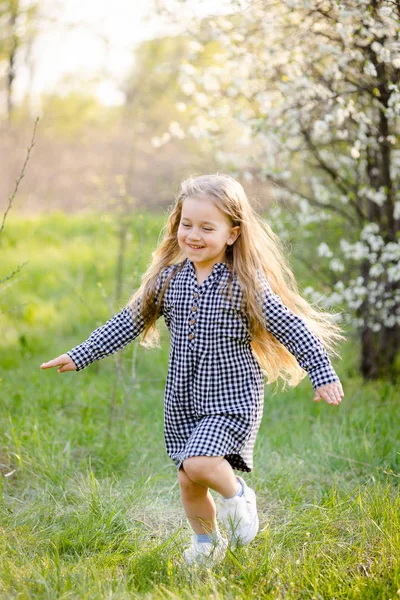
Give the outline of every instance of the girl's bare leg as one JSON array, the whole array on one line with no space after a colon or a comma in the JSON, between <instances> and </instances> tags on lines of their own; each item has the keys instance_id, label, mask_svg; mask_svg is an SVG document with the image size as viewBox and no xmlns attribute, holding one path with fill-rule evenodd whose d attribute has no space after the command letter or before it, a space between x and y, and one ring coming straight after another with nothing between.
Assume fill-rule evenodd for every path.
<instances>
[{"instance_id":1,"label":"girl's bare leg","mask_svg":"<svg viewBox=\"0 0 400 600\"><path fill-rule=\"evenodd\" d=\"M214 501L209 491L209 487L225 497L230 497L236 494L238 487L238 482L231 466L224 457L212 457L200 456L186 459L178 473L181 497L186 515L195 533L200 534L215 531L217 526L216 517L216 509Z\"/></svg>"},{"instance_id":2,"label":"girl's bare leg","mask_svg":"<svg viewBox=\"0 0 400 600\"><path fill-rule=\"evenodd\" d=\"M223 457L194 456L189 458L184 461L183 465L186 475L190 478L192 482L211 488L226 498L234 496L238 489L238 481L229 462Z\"/></svg>"},{"instance_id":3,"label":"girl's bare leg","mask_svg":"<svg viewBox=\"0 0 400 600\"><path fill-rule=\"evenodd\" d=\"M182 468L178 472L178 478L180 486L180 493L185 513L194 532L198 534L210 533L216 530L217 525L216 520L216 510L214 501L209 491L208 487L194 482L190 479Z\"/></svg>"}]
</instances>

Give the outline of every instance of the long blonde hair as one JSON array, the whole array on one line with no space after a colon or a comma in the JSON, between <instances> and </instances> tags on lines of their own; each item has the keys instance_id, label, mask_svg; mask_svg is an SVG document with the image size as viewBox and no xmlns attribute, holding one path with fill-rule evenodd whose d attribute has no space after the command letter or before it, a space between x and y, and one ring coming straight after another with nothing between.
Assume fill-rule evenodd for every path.
<instances>
[{"instance_id":1,"label":"long blonde hair","mask_svg":"<svg viewBox=\"0 0 400 600\"><path fill-rule=\"evenodd\" d=\"M251 347L269 383L275 382L280 377L291 386L296 386L306 374L294 357L265 327L265 319L259 299L263 289L260 274L264 274L273 292L279 296L284 304L305 321L306 325L322 342L327 352L340 358L337 348L339 340L345 340L340 327L335 322L335 315L310 304L299 293L297 282L285 256L281 241L266 222L259 217L253 209L241 184L230 176L220 173L185 179L181 184L180 190L163 231L164 235L152 256L151 264L143 276L140 287L127 304L137 309L137 301L141 297L141 310L145 323L141 344L150 347L159 346L159 333L156 326L164 293L170 280L176 273L185 257L179 248L177 236L184 200L189 197L211 197L216 205L230 220L233 226L240 225L240 234L232 246L228 246L226 259L231 271L230 287L235 273L239 279L243 293L243 304L252 338ZM154 301L158 276L162 268L177 264L177 269L170 275L159 294L157 306Z\"/></svg>"}]
</instances>

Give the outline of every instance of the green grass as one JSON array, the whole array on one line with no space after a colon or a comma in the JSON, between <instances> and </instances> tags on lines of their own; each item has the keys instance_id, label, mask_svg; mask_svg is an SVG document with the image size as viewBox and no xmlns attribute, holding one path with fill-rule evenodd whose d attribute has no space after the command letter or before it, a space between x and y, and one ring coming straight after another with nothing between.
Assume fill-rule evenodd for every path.
<instances>
[{"instance_id":1,"label":"green grass","mask_svg":"<svg viewBox=\"0 0 400 600\"><path fill-rule=\"evenodd\" d=\"M139 348L135 361L137 378L130 380L134 345L80 373L41 372L38 365L79 343L111 314L102 289L118 308L129 296L153 250L164 216L135 215L126 259L123 298L113 300L117 242L112 217L58 215L25 220L12 216L0 245L2 260L0 278L28 259L16 282L0 296L2 310L0 350L1 437L0 598L83 599L119 598L226 599L250 598L293 599L395 599L399 595L400 517L399 495L398 394L387 382L363 383L356 374L358 346L351 339L343 349L343 360L334 362L346 391L341 407L312 403L312 387L307 379L296 388L275 394L266 386L264 418L256 445L254 473L245 477L258 495L261 531L250 547L229 553L224 563L213 569L188 570L182 562L182 551L191 535L180 504L174 463L165 454L162 430L163 391L168 359L168 334L162 326L163 347L149 352ZM141 232L144 242L140 260L136 260ZM116 360L122 375L117 377ZM301 272L302 283L309 283Z\"/></svg>"}]
</instances>

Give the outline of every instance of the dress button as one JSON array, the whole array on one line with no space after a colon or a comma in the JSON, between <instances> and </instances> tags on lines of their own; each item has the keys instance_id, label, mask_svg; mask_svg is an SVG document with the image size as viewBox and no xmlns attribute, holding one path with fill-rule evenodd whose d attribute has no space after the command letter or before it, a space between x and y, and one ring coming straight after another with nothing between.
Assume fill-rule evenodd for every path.
<instances>
[{"instance_id":1,"label":"dress button","mask_svg":"<svg viewBox=\"0 0 400 600\"><path fill-rule=\"evenodd\" d=\"M194 298L197 298L198 297L198 293L196 292L194 292Z\"/></svg>"},{"instance_id":2,"label":"dress button","mask_svg":"<svg viewBox=\"0 0 400 600\"><path fill-rule=\"evenodd\" d=\"M192 320L191 318L190 323L192 326L195 322L195 320L193 319Z\"/></svg>"},{"instance_id":3,"label":"dress button","mask_svg":"<svg viewBox=\"0 0 400 600\"><path fill-rule=\"evenodd\" d=\"M189 336L189 339L193 339L194 338L194 334L192 332Z\"/></svg>"},{"instance_id":4,"label":"dress button","mask_svg":"<svg viewBox=\"0 0 400 600\"><path fill-rule=\"evenodd\" d=\"M194 312L198 309L197 308L194 304L192 307L192 311Z\"/></svg>"}]
</instances>

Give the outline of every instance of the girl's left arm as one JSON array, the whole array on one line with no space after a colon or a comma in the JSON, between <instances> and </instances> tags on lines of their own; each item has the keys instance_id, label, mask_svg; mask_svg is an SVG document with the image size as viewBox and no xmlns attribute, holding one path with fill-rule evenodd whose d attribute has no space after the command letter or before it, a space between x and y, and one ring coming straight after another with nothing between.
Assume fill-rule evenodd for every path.
<instances>
[{"instance_id":1,"label":"girl's left arm","mask_svg":"<svg viewBox=\"0 0 400 600\"><path fill-rule=\"evenodd\" d=\"M307 372L315 392L314 401L318 401L322 398L332 404L339 404L340 396L344 395L339 378L334 370L326 351L318 337L309 329L304 321L286 306L278 295L274 293L266 280L264 280L264 287L263 310L266 320L266 329L284 345L295 357L300 366Z\"/></svg>"}]
</instances>

